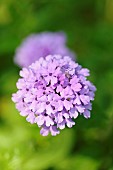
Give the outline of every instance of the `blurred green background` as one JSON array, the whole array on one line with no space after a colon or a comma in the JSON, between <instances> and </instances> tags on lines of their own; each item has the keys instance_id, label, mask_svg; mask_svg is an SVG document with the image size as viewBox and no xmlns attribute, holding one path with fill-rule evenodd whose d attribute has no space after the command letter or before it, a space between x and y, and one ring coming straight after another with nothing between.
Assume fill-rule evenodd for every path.
<instances>
[{"instance_id":1,"label":"blurred green background","mask_svg":"<svg viewBox=\"0 0 113 170\"><path fill-rule=\"evenodd\" d=\"M0 78L0 170L113 170L113 0L43 0L0 0ZM81 116L76 120L76 125L70 129L67 128L61 132L59 136L53 137L49 136L45 137L40 136L39 129L36 125L31 125L16 111L15 106L11 100L11 94L17 90L15 84L19 76L18 77L19 68L13 63L13 59L15 48L21 43L22 39L29 35L31 33L43 31L64 31L67 33L68 41L68 45L77 55L77 60L82 66L90 69L91 73L90 80L96 85L97 89L95 101L93 103L93 107L91 119L87 120Z\"/></svg>"}]
</instances>

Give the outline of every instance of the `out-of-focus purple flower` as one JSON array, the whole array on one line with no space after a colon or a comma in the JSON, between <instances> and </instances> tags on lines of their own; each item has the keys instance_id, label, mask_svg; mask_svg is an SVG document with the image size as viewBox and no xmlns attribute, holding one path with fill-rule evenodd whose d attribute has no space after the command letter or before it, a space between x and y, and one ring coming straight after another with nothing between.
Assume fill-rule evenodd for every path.
<instances>
[{"instance_id":1,"label":"out-of-focus purple flower","mask_svg":"<svg viewBox=\"0 0 113 170\"><path fill-rule=\"evenodd\" d=\"M23 68L20 72L20 76L23 77L18 80L17 85L18 90L17 93L13 94L12 99L16 104L16 107L19 111L21 116L27 116L26 120L31 123L36 123L41 129L40 133L44 136L46 136L50 133L54 136L60 133L59 129L64 129L66 125L70 128L75 124L74 120L79 116L77 115L82 115L86 118L90 118L90 112L92 104L91 105L91 100L94 100L94 93L96 89L94 85L89 81L87 80L87 76L89 76L89 70L83 68L72 60L71 58L66 56L62 57L61 55L48 55L45 59L41 58L27 68Z\"/></svg>"},{"instance_id":2,"label":"out-of-focus purple flower","mask_svg":"<svg viewBox=\"0 0 113 170\"><path fill-rule=\"evenodd\" d=\"M26 38L18 48L17 48L14 59L15 63L21 67L27 67L37 60L41 57L47 57L45 56L50 55L59 54L63 56L67 55L73 58L73 59L75 58L75 54L66 47L66 35L62 32L53 33L51 32L43 32L45 33L36 34L32 34Z\"/></svg>"}]
</instances>

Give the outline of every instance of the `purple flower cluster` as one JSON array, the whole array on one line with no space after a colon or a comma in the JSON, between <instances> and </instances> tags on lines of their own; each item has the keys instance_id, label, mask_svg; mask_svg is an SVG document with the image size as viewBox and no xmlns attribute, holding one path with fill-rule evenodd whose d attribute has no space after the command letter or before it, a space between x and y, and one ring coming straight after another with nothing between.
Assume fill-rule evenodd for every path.
<instances>
[{"instance_id":1,"label":"purple flower cluster","mask_svg":"<svg viewBox=\"0 0 113 170\"><path fill-rule=\"evenodd\" d=\"M17 85L18 90L17 93L13 94L12 99L16 104L16 107L19 111L21 116L27 116L26 120L32 124L37 122L38 127L42 127L40 132L43 136L47 136L50 132L52 136L54 136L60 133L59 129L64 129L66 125L70 128L76 123L73 120L77 118L79 114L84 116L86 118L90 118L90 111L92 106L91 101L94 100L94 93L96 89L94 85L89 81L87 80L87 76L89 76L89 70L82 67L73 61L70 57L66 56L62 57L61 55L48 55L45 59L41 58L27 68L23 68L20 72L20 76L23 77L18 80Z\"/></svg>"},{"instance_id":2,"label":"purple flower cluster","mask_svg":"<svg viewBox=\"0 0 113 170\"><path fill-rule=\"evenodd\" d=\"M49 32L46 32L38 34L33 34L27 37L20 46L20 47L17 48L14 60L16 64L20 66L21 67L27 67L37 60L41 57L47 57L45 56L50 55L59 54L63 56L67 55L73 58L75 58L75 57L74 53L69 50L66 46L66 35L62 32L55 33Z\"/></svg>"}]
</instances>

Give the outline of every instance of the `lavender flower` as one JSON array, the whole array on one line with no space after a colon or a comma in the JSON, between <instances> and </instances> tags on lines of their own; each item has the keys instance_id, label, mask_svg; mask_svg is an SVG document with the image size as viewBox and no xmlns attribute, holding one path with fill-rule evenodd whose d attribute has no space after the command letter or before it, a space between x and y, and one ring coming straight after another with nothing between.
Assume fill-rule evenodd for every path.
<instances>
[{"instance_id":1,"label":"lavender flower","mask_svg":"<svg viewBox=\"0 0 113 170\"><path fill-rule=\"evenodd\" d=\"M75 124L74 120L79 116L77 115L82 115L86 118L90 118L90 111L92 106L91 101L94 100L94 93L96 89L94 85L89 81L87 80L87 76L89 76L89 70L81 67L81 66L74 62L71 58L66 56L62 57L61 55L48 55L45 59L41 58L27 68L23 68L20 72L20 76L23 77L18 80L17 85L18 90L17 93L13 94L12 99L16 104L16 107L20 113L20 115L27 117L26 120L32 124L37 122L38 127L42 127L40 132L43 136L47 136L50 132L52 136L59 134L61 129L64 129L66 125L70 128Z\"/></svg>"},{"instance_id":2,"label":"lavender flower","mask_svg":"<svg viewBox=\"0 0 113 170\"><path fill-rule=\"evenodd\" d=\"M75 57L74 53L69 50L66 46L66 36L65 34L61 32L55 33L48 32L44 32L44 33L37 34L33 34L27 37L20 46L20 47L17 48L14 60L16 64L17 64L21 67L26 67L30 65L41 57L45 57L50 54L52 55L57 54L59 54L63 56L68 55L73 58L75 58Z\"/></svg>"}]
</instances>

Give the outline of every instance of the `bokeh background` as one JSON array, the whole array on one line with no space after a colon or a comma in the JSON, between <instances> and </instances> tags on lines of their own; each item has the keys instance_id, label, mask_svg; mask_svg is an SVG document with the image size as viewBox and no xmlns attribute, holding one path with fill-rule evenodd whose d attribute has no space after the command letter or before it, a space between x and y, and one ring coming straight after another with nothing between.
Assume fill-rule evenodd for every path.
<instances>
[{"instance_id":1,"label":"bokeh background","mask_svg":"<svg viewBox=\"0 0 113 170\"><path fill-rule=\"evenodd\" d=\"M44 0L0 0L0 170L113 170L113 0ZM11 99L11 94L17 90L15 84L19 76L18 73L20 69L13 63L13 58L16 47L21 43L22 39L29 35L31 33L41 32L44 31L65 31L69 40L67 44L77 55L77 60L82 66L90 69L91 73L90 80L96 85L97 89L95 101L93 103L93 108L91 116L91 119L87 120L81 116L76 120L76 124L72 129L67 128L61 132L59 136L53 137L50 136L46 137L42 137L39 133L38 125L31 125L26 122L25 118L21 117L16 109Z\"/></svg>"}]
</instances>

